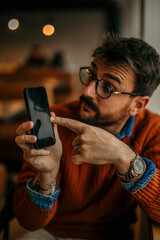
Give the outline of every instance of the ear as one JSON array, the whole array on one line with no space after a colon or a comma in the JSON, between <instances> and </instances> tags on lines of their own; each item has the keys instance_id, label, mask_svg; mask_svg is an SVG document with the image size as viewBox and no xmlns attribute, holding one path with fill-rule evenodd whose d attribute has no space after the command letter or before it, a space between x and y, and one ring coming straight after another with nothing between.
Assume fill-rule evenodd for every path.
<instances>
[{"instance_id":1,"label":"ear","mask_svg":"<svg viewBox=\"0 0 160 240\"><path fill-rule=\"evenodd\" d=\"M130 114L131 116L136 115L143 111L143 110L149 101L149 97L147 96L140 97L142 96L134 98L134 100L131 105L130 112Z\"/></svg>"}]
</instances>

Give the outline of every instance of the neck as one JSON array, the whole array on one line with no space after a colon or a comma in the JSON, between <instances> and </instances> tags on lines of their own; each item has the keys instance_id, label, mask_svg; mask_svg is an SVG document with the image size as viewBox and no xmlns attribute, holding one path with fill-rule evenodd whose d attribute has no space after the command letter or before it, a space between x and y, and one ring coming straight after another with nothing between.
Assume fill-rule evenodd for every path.
<instances>
[{"instance_id":1,"label":"neck","mask_svg":"<svg viewBox=\"0 0 160 240\"><path fill-rule=\"evenodd\" d=\"M100 127L103 129L114 135L119 134L117 133L121 133L120 132L126 123L129 118L130 117L125 117L127 118L118 121L114 123L102 126Z\"/></svg>"}]
</instances>

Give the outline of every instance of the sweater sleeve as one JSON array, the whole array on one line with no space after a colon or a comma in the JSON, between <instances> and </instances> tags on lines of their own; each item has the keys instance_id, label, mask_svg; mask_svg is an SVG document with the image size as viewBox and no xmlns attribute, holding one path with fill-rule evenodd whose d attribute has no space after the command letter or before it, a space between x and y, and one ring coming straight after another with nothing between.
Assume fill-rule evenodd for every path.
<instances>
[{"instance_id":1,"label":"sweater sleeve","mask_svg":"<svg viewBox=\"0 0 160 240\"><path fill-rule=\"evenodd\" d=\"M20 225L29 230L32 231L42 228L44 228L51 220L54 216L56 212L58 203L57 199L49 210L45 210L40 208L33 203L27 189L27 183L31 178L35 177L36 173L34 170L25 163L24 163L20 174L19 175L13 197L13 207L15 215L19 221Z\"/></svg>"},{"instance_id":2,"label":"sweater sleeve","mask_svg":"<svg viewBox=\"0 0 160 240\"><path fill-rule=\"evenodd\" d=\"M138 203L150 218L159 223L160 223L160 128L159 124L157 124L153 126L145 140L145 144L142 153L141 151L141 156L143 156L149 159L155 164L156 168L155 174L153 176L148 183L148 184L134 193L131 193L137 201Z\"/></svg>"}]
</instances>

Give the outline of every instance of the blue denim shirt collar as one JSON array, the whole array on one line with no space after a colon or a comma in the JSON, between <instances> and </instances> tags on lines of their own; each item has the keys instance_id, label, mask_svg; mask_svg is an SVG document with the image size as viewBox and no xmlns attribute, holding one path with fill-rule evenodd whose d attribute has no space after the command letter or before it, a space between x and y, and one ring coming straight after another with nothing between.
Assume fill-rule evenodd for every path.
<instances>
[{"instance_id":1,"label":"blue denim shirt collar","mask_svg":"<svg viewBox=\"0 0 160 240\"><path fill-rule=\"evenodd\" d=\"M127 121L126 123L120 132L121 133L119 133L115 135L118 139L123 139L125 137L130 137L132 132L133 127L135 119L135 116L131 116Z\"/></svg>"}]
</instances>

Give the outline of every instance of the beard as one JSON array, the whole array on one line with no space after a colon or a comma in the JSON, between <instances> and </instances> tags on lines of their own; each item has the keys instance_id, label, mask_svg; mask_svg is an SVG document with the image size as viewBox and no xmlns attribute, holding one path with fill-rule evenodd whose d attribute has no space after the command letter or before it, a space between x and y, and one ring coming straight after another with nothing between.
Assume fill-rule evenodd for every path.
<instances>
[{"instance_id":1,"label":"beard","mask_svg":"<svg viewBox=\"0 0 160 240\"><path fill-rule=\"evenodd\" d=\"M118 124L125 121L126 122L130 115L129 114L129 108L130 102L128 103L120 110L111 114L102 115L99 110L98 106L94 103L92 99L83 95L81 96L80 96L80 107L83 102L84 102L92 109L93 109L95 113L94 116L88 116L86 117L81 111L81 107L80 108L79 115L79 117L80 121L84 122L84 123L98 127L104 128L107 127L117 124Z\"/></svg>"}]
</instances>

